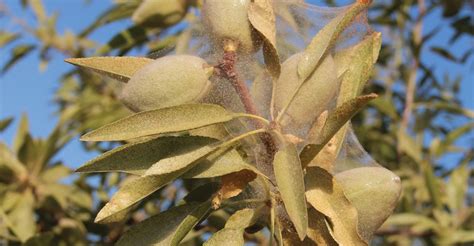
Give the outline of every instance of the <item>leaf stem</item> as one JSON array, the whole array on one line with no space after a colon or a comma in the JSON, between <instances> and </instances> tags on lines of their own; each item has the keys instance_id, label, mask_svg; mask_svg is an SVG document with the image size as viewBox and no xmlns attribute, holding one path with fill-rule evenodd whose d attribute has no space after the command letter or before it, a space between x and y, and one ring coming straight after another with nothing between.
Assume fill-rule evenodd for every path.
<instances>
[{"instance_id":1,"label":"leaf stem","mask_svg":"<svg viewBox=\"0 0 474 246\"><path fill-rule=\"evenodd\" d=\"M244 113L236 113L235 116L238 117L243 117L255 119L260 121L261 122L265 123L267 126L270 125L270 121L260 116L252 114Z\"/></svg>"}]
</instances>

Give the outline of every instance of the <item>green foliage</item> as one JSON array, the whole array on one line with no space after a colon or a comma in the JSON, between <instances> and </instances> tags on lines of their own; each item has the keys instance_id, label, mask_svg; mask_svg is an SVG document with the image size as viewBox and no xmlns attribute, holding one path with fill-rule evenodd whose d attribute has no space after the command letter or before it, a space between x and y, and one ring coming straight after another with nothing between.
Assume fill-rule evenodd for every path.
<instances>
[{"instance_id":1,"label":"green foliage","mask_svg":"<svg viewBox=\"0 0 474 246\"><path fill-rule=\"evenodd\" d=\"M340 49L338 45L351 23L360 21L368 1L359 1L331 21L314 37L292 69L280 68L280 58L287 58L278 45L292 45L276 39L275 14L305 33L309 27L288 10L269 7L271 1L252 1L241 11L220 11L217 2L206 7L218 8L205 17L212 20L213 47L221 52L238 49L246 60L262 48L264 59L257 64L264 79L252 93L261 115L257 115L243 102L243 111L216 101L197 101L192 104L181 104L134 113L123 106L117 96L124 85L108 79L126 82L154 59L139 57L122 57L131 51L185 54L205 48L209 41L194 35L207 27L200 24L194 10L202 7L200 1L135 1L118 1L78 34L67 32L61 34L56 31L57 16L49 15L42 1L22 1L25 8L31 9L37 21L23 31L0 31L0 47L6 47L11 56L3 65L2 72L6 72L35 50L39 52L42 69L51 58L60 59L54 52L65 54L68 62L104 75L98 76L81 69L71 70L62 77L55 97L60 124L47 139L33 139L29 133L27 118L21 119L12 147L0 144L0 239L10 243L69 245L110 244L200 245L212 233L206 245L256 243L266 245L268 234L262 228L267 227L276 243L287 245L299 243L313 245L366 245L374 234L373 244L461 245L473 242L472 166L473 146L458 146L459 141L472 134L474 111L462 107L458 97L460 80L451 75L441 76L442 67L429 67L422 55L429 51L449 61L460 64L468 63L473 51L466 47L460 56L432 40L437 30L422 32L418 27L432 13L441 10L445 22L453 33L449 40L453 46L461 36L472 36L471 17L462 11L466 1L444 1L427 3L412 1L373 2L370 24L388 29L383 44L379 32L369 33L359 42ZM374 158L401 177L403 193L397 211L378 229L394 208L398 189L396 185L382 185L358 192L350 189L381 177L367 178L377 172L368 172L339 179L345 172L335 173L338 156L349 151L344 147L350 130L348 122L352 118L356 134ZM106 152L77 170L88 173L75 176L55 156L72 137L86 132L84 148ZM328 89L319 91L310 86L311 76L321 77L318 70L342 84L333 87L339 91L336 101L329 102L319 95ZM106 24L131 19L134 23L110 38L106 45L92 42L91 32L108 32ZM236 82L229 67L216 65L211 84L219 77L230 84ZM281 99L272 98L275 80L297 88L282 89ZM305 123L294 132L293 123L284 123L285 116L295 116ZM382 190L392 189L394 196L375 202ZM11 124L12 118L0 120L0 133ZM446 163L445 157L455 154L460 158L456 163ZM331 59L335 70L321 69L325 61ZM97 185L88 184L89 176L100 177ZM209 15L225 14L225 20L216 21ZM96 141L122 141L123 145L100 143ZM123 174L89 174L92 172L118 172ZM308 135L298 130L311 125ZM323 102L311 106L313 96ZM289 75L295 77L281 82L277 79ZM386 213L365 215L378 209ZM371 108L356 115L366 104ZM325 104L316 114L311 110ZM93 196L99 206L92 206ZM234 92L237 99L246 97ZM79 58L92 55L105 57ZM112 199L107 195L116 190ZM99 236L93 242L90 235Z\"/></svg>"}]
</instances>

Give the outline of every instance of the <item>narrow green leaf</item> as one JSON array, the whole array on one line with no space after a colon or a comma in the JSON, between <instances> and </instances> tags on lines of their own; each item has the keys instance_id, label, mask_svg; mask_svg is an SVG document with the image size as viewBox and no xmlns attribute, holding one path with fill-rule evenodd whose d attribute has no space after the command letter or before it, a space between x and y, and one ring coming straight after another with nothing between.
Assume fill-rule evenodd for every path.
<instances>
[{"instance_id":1,"label":"narrow green leaf","mask_svg":"<svg viewBox=\"0 0 474 246\"><path fill-rule=\"evenodd\" d=\"M231 114L223 108L217 105L207 104L187 104L177 106L142 112L133 115L117 121L102 127L85 135L80 139L83 141L118 141L159 134L176 132L193 129L210 125L229 121L233 118Z\"/></svg>"},{"instance_id":2,"label":"narrow green leaf","mask_svg":"<svg viewBox=\"0 0 474 246\"><path fill-rule=\"evenodd\" d=\"M0 133L4 131L13 121L13 117L8 117L10 118L7 118L0 120Z\"/></svg>"},{"instance_id":3,"label":"narrow green leaf","mask_svg":"<svg viewBox=\"0 0 474 246\"><path fill-rule=\"evenodd\" d=\"M315 70L323 56L326 54L329 49L334 46L339 36L352 22L356 16L368 7L368 4L361 1L358 1L345 11L335 18L322 29L317 34L305 50L303 56L298 65L298 74L300 79L304 80Z\"/></svg>"},{"instance_id":4,"label":"narrow green leaf","mask_svg":"<svg viewBox=\"0 0 474 246\"><path fill-rule=\"evenodd\" d=\"M173 245L178 245L188 232L192 230L195 225L204 217L209 213L211 207L209 202L198 204L187 204L172 208L148 219L134 226L123 235L117 243L117 245L161 245L166 246Z\"/></svg>"},{"instance_id":5,"label":"narrow green leaf","mask_svg":"<svg viewBox=\"0 0 474 246\"><path fill-rule=\"evenodd\" d=\"M158 162L154 164L145 172L144 176L161 175L166 174L178 171L188 170L197 164L197 162L201 160L213 152L216 151L219 145L207 145L177 156L173 156L159 160Z\"/></svg>"},{"instance_id":6,"label":"narrow green leaf","mask_svg":"<svg viewBox=\"0 0 474 246\"><path fill-rule=\"evenodd\" d=\"M145 171L154 164L163 159L181 155L196 149L210 144L216 142L215 140L209 138L196 136L185 136L179 137L167 136L153 139L148 139L123 145L105 153L94 159L88 162L77 170L79 172L124 172L139 175L145 174Z\"/></svg>"},{"instance_id":7,"label":"narrow green leaf","mask_svg":"<svg viewBox=\"0 0 474 246\"><path fill-rule=\"evenodd\" d=\"M36 225L34 211L34 207L35 203L33 195L30 190L26 190L22 195L16 206L14 208L7 216L11 224L11 229L18 238L23 242L24 242L34 235L36 231Z\"/></svg>"},{"instance_id":8,"label":"narrow green leaf","mask_svg":"<svg viewBox=\"0 0 474 246\"><path fill-rule=\"evenodd\" d=\"M25 140L25 138L29 131L29 121L27 116L25 115L27 114L22 114L17 131L17 132L13 141L13 147L12 145L13 152L18 153L23 144Z\"/></svg>"},{"instance_id":9,"label":"narrow green leaf","mask_svg":"<svg viewBox=\"0 0 474 246\"><path fill-rule=\"evenodd\" d=\"M321 132L321 144L309 144L304 147L300 154L301 163L305 168L340 129L362 108L370 101L378 97L374 93L367 95L358 97L347 102L336 108L336 110L330 114Z\"/></svg>"},{"instance_id":10,"label":"narrow green leaf","mask_svg":"<svg viewBox=\"0 0 474 246\"><path fill-rule=\"evenodd\" d=\"M12 171L18 175L16 176L26 175L27 171L25 167L16 157L8 148L8 146L1 142L0 143L0 167L5 166Z\"/></svg>"},{"instance_id":11,"label":"narrow green leaf","mask_svg":"<svg viewBox=\"0 0 474 246\"><path fill-rule=\"evenodd\" d=\"M122 211L126 209L135 204L159 189L173 180L177 178L185 172L182 171L176 172L160 176L151 176L139 177L131 181L126 183L116 192L112 198L99 212L95 220L96 223L108 223L115 222L113 215Z\"/></svg>"},{"instance_id":12,"label":"narrow green leaf","mask_svg":"<svg viewBox=\"0 0 474 246\"><path fill-rule=\"evenodd\" d=\"M23 44L25 45L19 45L12 49L10 58L7 61L3 66L1 70L2 75L3 74L5 73L13 66L24 57L33 51L33 50L37 47L33 45L29 45Z\"/></svg>"},{"instance_id":13,"label":"narrow green leaf","mask_svg":"<svg viewBox=\"0 0 474 246\"><path fill-rule=\"evenodd\" d=\"M225 225L225 228L212 235L212 236L208 241L203 244L206 246L221 245L225 241L225 245L234 246L240 246L245 244L244 235L244 230L248 227L255 223L257 215L257 210L253 209L243 209L234 213L228 220Z\"/></svg>"},{"instance_id":14,"label":"narrow green leaf","mask_svg":"<svg viewBox=\"0 0 474 246\"><path fill-rule=\"evenodd\" d=\"M3 31L0 31L0 48L5 47L3 46L7 45L20 37L21 36L17 33L11 33Z\"/></svg>"},{"instance_id":15,"label":"narrow green leaf","mask_svg":"<svg viewBox=\"0 0 474 246\"><path fill-rule=\"evenodd\" d=\"M343 188L341 187L330 173L323 169L318 167L307 167L306 182L307 189L306 193L306 197L309 203L317 210L329 218L333 226L334 239L341 245L368 245L358 234L358 215L356 209L345 196Z\"/></svg>"},{"instance_id":16,"label":"narrow green leaf","mask_svg":"<svg viewBox=\"0 0 474 246\"><path fill-rule=\"evenodd\" d=\"M226 151L223 153L217 152L210 155L205 159L201 161L195 166L183 175L183 178L208 178L224 176L224 175L245 170L255 171L253 172L259 173L257 169L253 166L245 161L236 149L231 149Z\"/></svg>"},{"instance_id":17,"label":"narrow green leaf","mask_svg":"<svg viewBox=\"0 0 474 246\"><path fill-rule=\"evenodd\" d=\"M295 144L289 144L275 154L273 163L276 181L284 204L287 212L296 229L301 240L303 240L306 236L308 224L308 218L306 200L304 195L305 189L304 180L304 176L297 150Z\"/></svg>"},{"instance_id":18,"label":"narrow green leaf","mask_svg":"<svg viewBox=\"0 0 474 246\"><path fill-rule=\"evenodd\" d=\"M104 25L120 20L130 17L138 4L133 1L129 1L122 4L117 4L113 6L105 11L91 24L78 35L81 37L85 37L98 28Z\"/></svg>"},{"instance_id":19,"label":"narrow green leaf","mask_svg":"<svg viewBox=\"0 0 474 246\"><path fill-rule=\"evenodd\" d=\"M96 72L100 74L117 80L123 82L127 83L135 73L142 68L155 60L143 57L89 57L87 58L71 58L64 60L67 62L74 65Z\"/></svg>"},{"instance_id":20,"label":"narrow green leaf","mask_svg":"<svg viewBox=\"0 0 474 246\"><path fill-rule=\"evenodd\" d=\"M55 183L68 176L72 173L71 169L61 164L60 164L53 166L49 167L41 173L40 177L43 181L51 183Z\"/></svg>"},{"instance_id":21,"label":"narrow green leaf","mask_svg":"<svg viewBox=\"0 0 474 246\"><path fill-rule=\"evenodd\" d=\"M250 3L248 10L248 17L250 22L255 29L262 35L263 39L263 50L264 60L268 70L274 78L278 78L281 72L280 61L277 51L276 42L276 18L273 10L272 1L268 0L257 0Z\"/></svg>"}]
</instances>

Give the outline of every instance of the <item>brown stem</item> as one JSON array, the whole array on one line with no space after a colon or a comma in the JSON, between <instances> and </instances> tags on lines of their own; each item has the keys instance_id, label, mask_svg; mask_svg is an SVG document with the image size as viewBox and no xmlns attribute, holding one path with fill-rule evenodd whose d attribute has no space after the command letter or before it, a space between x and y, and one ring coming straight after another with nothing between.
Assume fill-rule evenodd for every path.
<instances>
[{"instance_id":1,"label":"brown stem","mask_svg":"<svg viewBox=\"0 0 474 246\"><path fill-rule=\"evenodd\" d=\"M237 50L238 46L232 41L227 41L229 42L224 43L224 54L222 59L216 67L216 71L220 76L225 78L230 81L230 82L238 94L241 101L244 106L246 113L255 115L259 115L258 114L256 107L252 99L249 91L244 81L240 79L237 71L235 66L237 61ZM267 133L260 134L261 139L266 148L267 154L272 157L276 151L276 146L271 135ZM259 129L265 127L262 122L254 119L250 119L255 128Z\"/></svg>"}]
</instances>

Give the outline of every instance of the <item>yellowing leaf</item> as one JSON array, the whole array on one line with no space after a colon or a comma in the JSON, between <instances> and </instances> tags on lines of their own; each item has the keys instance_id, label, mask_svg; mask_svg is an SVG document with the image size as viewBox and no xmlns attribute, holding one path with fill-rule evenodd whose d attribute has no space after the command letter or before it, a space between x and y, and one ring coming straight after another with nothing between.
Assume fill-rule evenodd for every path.
<instances>
[{"instance_id":1,"label":"yellowing leaf","mask_svg":"<svg viewBox=\"0 0 474 246\"><path fill-rule=\"evenodd\" d=\"M296 229L301 240L303 240L306 236L308 224L308 218L306 202L304 195L305 189L303 172L296 147L292 144L289 144L275 154L273 163L276 181L284 204L287 212Z\"/></svg>"},{"instance_id":2,"label":"yellowing leaf","mask_svg":"<svg viewBox=\"0 0 474 246\"><path fill-rule=\"evenodd\" d=\"M115 141L126 140L141 137L166 133L170 133L193 129L219 123L225 122L232 119L232 114L227 111L223 108L217 105L207 104L187 104L177 106L141 112L109 124L82 136L81 140L86 141Z\"/></svg>"},{"instance_id":3,"label":"yellowing leaf","mask_svg":"<svg viewBox=\"0 0 474 246\"><path fill-rule=\"evenodd\" d=\"M161 245L165 246L174 245L178 245L188 232L192 230L195 225L204 217L208 214L210 207L209 202L198 204L187 204L172 208L155 216L151 217L140 223L134 226L123 235L117 243L117 245Z\"/></svg>"},{"instance_id":4,"label":"yellowing leaf","mask_svg":"<svg viewBox=\"0 0 474 246\"><path fill-rule=\"evenodd\" d=\"M154 60L149 58L141 57L91 57L87 58L71 58L64 60L67 62L74 65L78 66L82 68L89 69L100 74L117 80L122 82L126 82L139 70Z\"/></svg>"},{"instance_id":5,"label":"yellowing leaf","mask_svg":"<svg viewBox=\"0 0 474 246\"><path fill-rule=\"evenodd\" d=\"M353 206L345 196L343 188L337 182L333 176L322 168L316 167L307 167L306 182L307 189L306 193L306 197L309 203L317 210L329 218L332 223L334 239L341 245L368 245L358 234L358 216L356 208Z\"/></svg>"},{"instance_id":6,"label":"yellowing leaf","mask_svg":"<svg viewBox=\"0 0 474 246\"><path fill-rule=\"evenodd\" d=\"M124 172L139 175L143 175L147 169L162 159L180 155L215 142L215 140L206 137L190 136L176 137L169 136L152 139L148 139L124 145L107 152L88 162L77 170L79 172Z\"/></svg>"},{"instance_id":7,"label":"yellowing leaf","mask_svg":"<svg viewBox=\"0 0 474 246\"><path fill-rule=\"evenodd\" d=\"M358 1L345 11L335 18L322 29L318 33L313 39L304 52L304 54L298 65L298 74L300 79L305 80L316 68L319 64L322 58L332 46L334 46L339 36L351 23L356 16L368 7L368 3L362 3Z\"/></svg>"}]
</instances>

